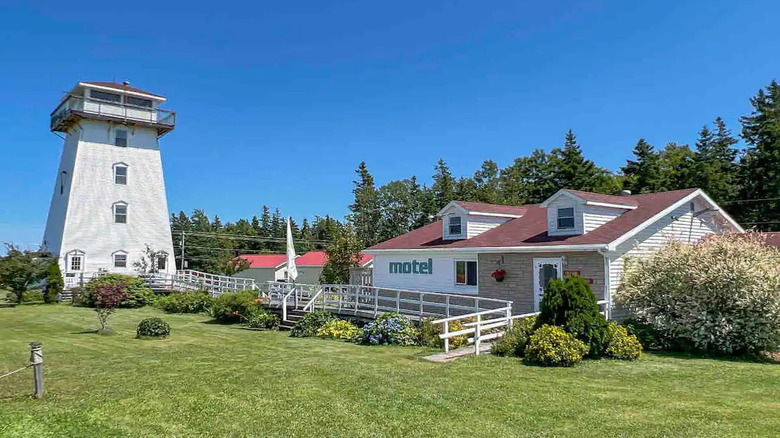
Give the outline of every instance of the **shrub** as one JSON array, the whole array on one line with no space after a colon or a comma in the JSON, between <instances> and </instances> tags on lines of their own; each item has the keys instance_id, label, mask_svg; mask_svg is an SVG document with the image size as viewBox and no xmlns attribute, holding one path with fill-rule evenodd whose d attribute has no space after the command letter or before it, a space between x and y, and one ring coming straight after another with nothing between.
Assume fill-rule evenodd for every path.
<instances>
[{"instance_id":1,"label":"shrub","mask_svg":"<svg viewBox=\"0 0 780 438\"><path fill-rule=\"evenodd\" d=\"M95 292L95 309L102 327L97 331L102 334L111 334L112 332L107 325L107 321L109 317L126 297L124 294L124 284L103 284Z\"/></svg>"},{"instance_id":2,"label":"shrub","mask_svg":"<svg viewBox=\"0 0 780 438\"><path fill-rule=\"evenodd\" d=\"M362 331L353 324L344 320L332 319L319 328L316 333L316 337L329 338L350 341L354 341Z\"/></svg>"},{"instance_id":3,"label":"shrub","mask_svg":"<svg viewBox=\"0 0 780 438\"><path fill-rule=\"evenodd\" d=\"M142 279L128 275L118 274L107 274L91 280L84 288L83 292L80 297L80 304L85 307L95 307L95 294L98 289L105 285L121 285L122 291L125 298L121 302L119 307L126 308L137 308L153 304L155 300L155 296L152 290L146 287Z\"/></svg>"},{"instance_id":4,"label":"shrub","mask_svg":"<svg viewBox=\"0 0 780 438\"><path fill-rule=\"evenodd\" d=\"M290 332L290 336L295 337L312 337L316 335L318 330L334 318L328 311L322 310L317 310L307 314L296 323Z\"/></svg>"},{"instance_id":5,"label":"shrub","mask_svg":"<svg viewBox=\"0 0 780 438\"><path fill-rule=\"evenodd\" d=\"M763 350L774 352L780 345L780 251L767 245L759 237L750 235L718 235L709 237L696 245L685 245L673 240L646 259L629 259L625 261L623 281L617 292L617 302L626 306L635 313L640 321L653 326L665 344L679 347L689 345L697 350L718 354L755 354Z\"/></svg>"},{"instance_id":6,"label":"shrub","mask_svg":"<svg viewBox=\"0 0 780 438\"><path fill-rule=\"evenodd\" d=\"M622 325L626 328L628 334L636 336L639 342L644 349L655 350L663 349L668 347L652 325L641 322L637 318L633 317L622 321Z\"/></svg>"},{"instance_id":7,"label":"shrub","mask_svg":"<svg viewBox=\"0 0 780 438\"><path fill-rule=\"evenodd\" d=\"M22 293L22 302L32 303L35 302L44 302L44 295L41 290L28 290Z\"/></svg>"},{"instance_id":8,"label":"shrub","mask_svg":"<svg viewBox=\"0 0 780 438\"><path fill-rule=\"evenodd\" d=\"M211 302L211 307L210 312L212 317L218 321L227 323L236 322L240 322L242 318L248 317L258 306L255 301L257 298L257 293L252 291L247 290L222 294Z\"/></svg>"},{"instance_id":9,"label":"shrub","mask_svg":"<svg viewBox=\"0 0 780 438\"><path fill-rule=\"evenodd\" d=\"M501 356L514 356L523 357L531 335L533 334L536 321L536 317L529 317L521 320L515 320L510 328L505 331L504 335L496 340L492 345L492 353Z\"/></svg>"},{"instance_id":10,"label":"shrub","mask_svg":"<svg viewBox=\"0 0 780 438\"><path fill-rule=\"evenodd\" d=\"M156 306L168 313L200 313L209 312L213 300L210 294L204 291L193 291L195 292L177 293L173 293L169 295L161 297L156 301Z\"/></svg>"},{"instance_id":11,"label":"shrub","mask_svg":"<svg viewBox=\"0 0 780 438\"><path fill-rule=\"evenodd\" d=\"M545 290L540 307L540 313L536 322L537 327L547 324L559 326L589 346L589 354L594 357L602 355L606 347L607 329L607 322L604 316L600 313L596 298L590 286L583 278L576 276L571 276L563 280L553 280L549 282Z\"/></svg>"},{"instance_id":12,"label":"shrub","mask_svg":"<svg viewBox=\"0 0 780 438\"><path fill-rule=\"evenodd\" d=\"M545 366L563 366L567 367L572 366L579 362L588 351L587 345L560 327L545 324L540 327L530 336L528 345L525 351L525 357L529 362Z\"/></svg>"},{"instance_id":13,"label":"shrub","mask_svg":"<svg viewBox=\"0 0 780 438\"><path fill-rule=\"evenodd\" d=\"M365 325L362 330L359 340L362 343L374 345L394 345L409 346L416 345L419 340L419 333L409 319L396 313L386 313L381 315L375 320Z\"/></svg>"},{"instance_id":14,"label":"shrub","mask_svg":"<svg viewBox=\"0 0 780 438\"><path fill-rule=\"evenodd\" d=\"M443 333L443 324L432 324L433 318L428 318L423 320L418 329L419 335L419 344L425 346L433 348L443 348L445 341L438 336ZM454 349L462 347L468 344L468 335L461 335L450 338L450 348ZM449 332L459 331L465 328L460 320L456 320L449 323Z\"/></svg>"},{"instance_id":15,"label":"shrub","mask_svg":"<svg viewBox=\"0 0 780 438\"><path fill-rule=\"evenodd\" d=\"M163 338L169 336L170 332L170 325L160 318L154 317L144 319L137 325L137 336L140 338L146 337L153 338Z\"/></svg>"},{"instance_id":16,"label":"shrub","mask_svg":"<svg viewBox=\"0 0 780 438\"><path fill-rule=\"evenodd\" d=\"M630 335L625 327L611 321L608 325L608 335L607 346L605 352L606 356L618 359L627 360L637 360L642 352L642 347L636 335Z\"/></svg>"},{"instance_id":17,"label":"shrub","mask_svg":"<svg viewBox=\"0 0 780 438\"><path fill-rule=\"evenodd\" d=\"M45 282L44 296L43 296L45 303L52 303L57 302L57 295L63 292L64 286L64 282L58 262L56 259L48 266Z\"/></svg>"},{"instance_id":18,"label":"shrub","mask_svg":"<svg viewBox=\"0 0 780 438\"><path fill-rule=\"evenodd\" d=\"M251 328L256 328L274 330L278 329L280 322L278 317L264 309L257 307L246 317L247 323Z\"/></svg>"}]
</instances>

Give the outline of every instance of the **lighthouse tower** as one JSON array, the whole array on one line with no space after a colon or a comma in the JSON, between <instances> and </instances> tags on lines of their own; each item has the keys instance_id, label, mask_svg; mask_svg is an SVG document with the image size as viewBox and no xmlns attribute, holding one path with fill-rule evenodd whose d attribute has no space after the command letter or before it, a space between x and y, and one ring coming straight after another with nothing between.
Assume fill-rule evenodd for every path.
<instances>
[{"instance_id":1,"label":"lighthouse tower","mask_svg":"<svg viewBox=\"0 0 780 438\"><path fill-rule=\"evenodd\" d=\"M162 96L131 87L127 82L120 84L108 82L79 82L63 99L51 115L51 131L63 133L65 139L44 235L43 248L58 257L67 288L76 286L103 272L134 274L133 263L145 257L149 248L156 253L153 260L146 260L160 272L175 273L172 242L159 145L159 138L173 130L175 125L175 113L158 107L167 100Z\"/></svg>"}]
</instances>

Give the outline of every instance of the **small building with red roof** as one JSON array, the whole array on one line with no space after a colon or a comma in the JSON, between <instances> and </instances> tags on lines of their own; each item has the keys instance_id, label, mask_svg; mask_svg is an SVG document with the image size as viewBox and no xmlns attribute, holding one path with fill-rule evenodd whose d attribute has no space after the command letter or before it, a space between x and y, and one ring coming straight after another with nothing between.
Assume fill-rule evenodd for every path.
<instances>
[{"instance_id":1,"label":"small building with red roof","mask_svg":"<svg viewBox=\"0 0 780 438\"><path fill-rule=\"evenodd\" d=\"M249 262L249 268L236 274L235 277L252 278L259 283L264 283L270 281L287 281L286 260L286 254L245 254L238 257ZM320 275L327 260L327 255L325 251L311 251L296 257L295 262L298 274L296 283L303 284L318 284ZM373 256L368 254L364 254L360 263L360 267L367 268L371 267Z\"/></svg>"},{"instance_id":2,"label":"small building with red roof","mask_svg":"<svg viewBox=\"0 0 780 438\"><path fill-rule=\"evenodd\" d=\"M693 244L708 234L743 231L741 227L699 188L647 194L606 195L575 190L562 189L540 204L511 206L452 201L438 212L438 221L369 248L364 252L374 255L373 286L389 288L475 295L512 301L514 314L538 311L541 296L548 280L576 274L587 279L597 297L611 312L613 299L621 279L625 257L640 257L648 255L671 239Z\"/></svg>"}]
</instances>

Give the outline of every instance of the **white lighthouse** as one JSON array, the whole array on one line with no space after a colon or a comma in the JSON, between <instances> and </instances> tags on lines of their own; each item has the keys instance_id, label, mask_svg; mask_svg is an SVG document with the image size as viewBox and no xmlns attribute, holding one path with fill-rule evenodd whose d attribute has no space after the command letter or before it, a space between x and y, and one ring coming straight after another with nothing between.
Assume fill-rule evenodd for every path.
<instances>
[{"instance_id":1,"label":"white lighthouse","mask_svg":"<svg viewBox=\"0 0 780 438\"><path fill-rule=\"evenodd\" d=\"M79 82L63 99L51 115L51 131L66 134L44 235L43 248L58 256L67 287L76 286L102 272L134 274L133 263L146 255L147 247L158 253L150 263L161 272L175 273L172 241L158 139L175 128L175 113L157 107L166 101L164 97L122 84L107 82Z\"/></svg>"}]
</instances>

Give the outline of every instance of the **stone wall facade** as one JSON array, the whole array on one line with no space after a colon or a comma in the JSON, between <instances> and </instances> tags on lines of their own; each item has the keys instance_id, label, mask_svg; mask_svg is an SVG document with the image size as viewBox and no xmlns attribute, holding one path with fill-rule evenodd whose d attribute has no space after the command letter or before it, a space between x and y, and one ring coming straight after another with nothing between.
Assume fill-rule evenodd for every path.
<instances>
[{"instance_id":1,"label":"stone wall facade","mask_svg":"<svg viewBox=\"0 0 780 438\"><path fill-rule=\"evenodd\" d=\"M563 257L563 270L579 270L581 277L592 280L591 286L598 300L605 299L605 286L604 257L596 252L563 252L559 253L500 253L478 254L479 296L513 301L512 312L516 314L529 313L534 311L534 280L533 263L535 258L548 258ZM507 272L503 282L496 281L491 275L499 267Z\"/></svg>"}]
</instances>

